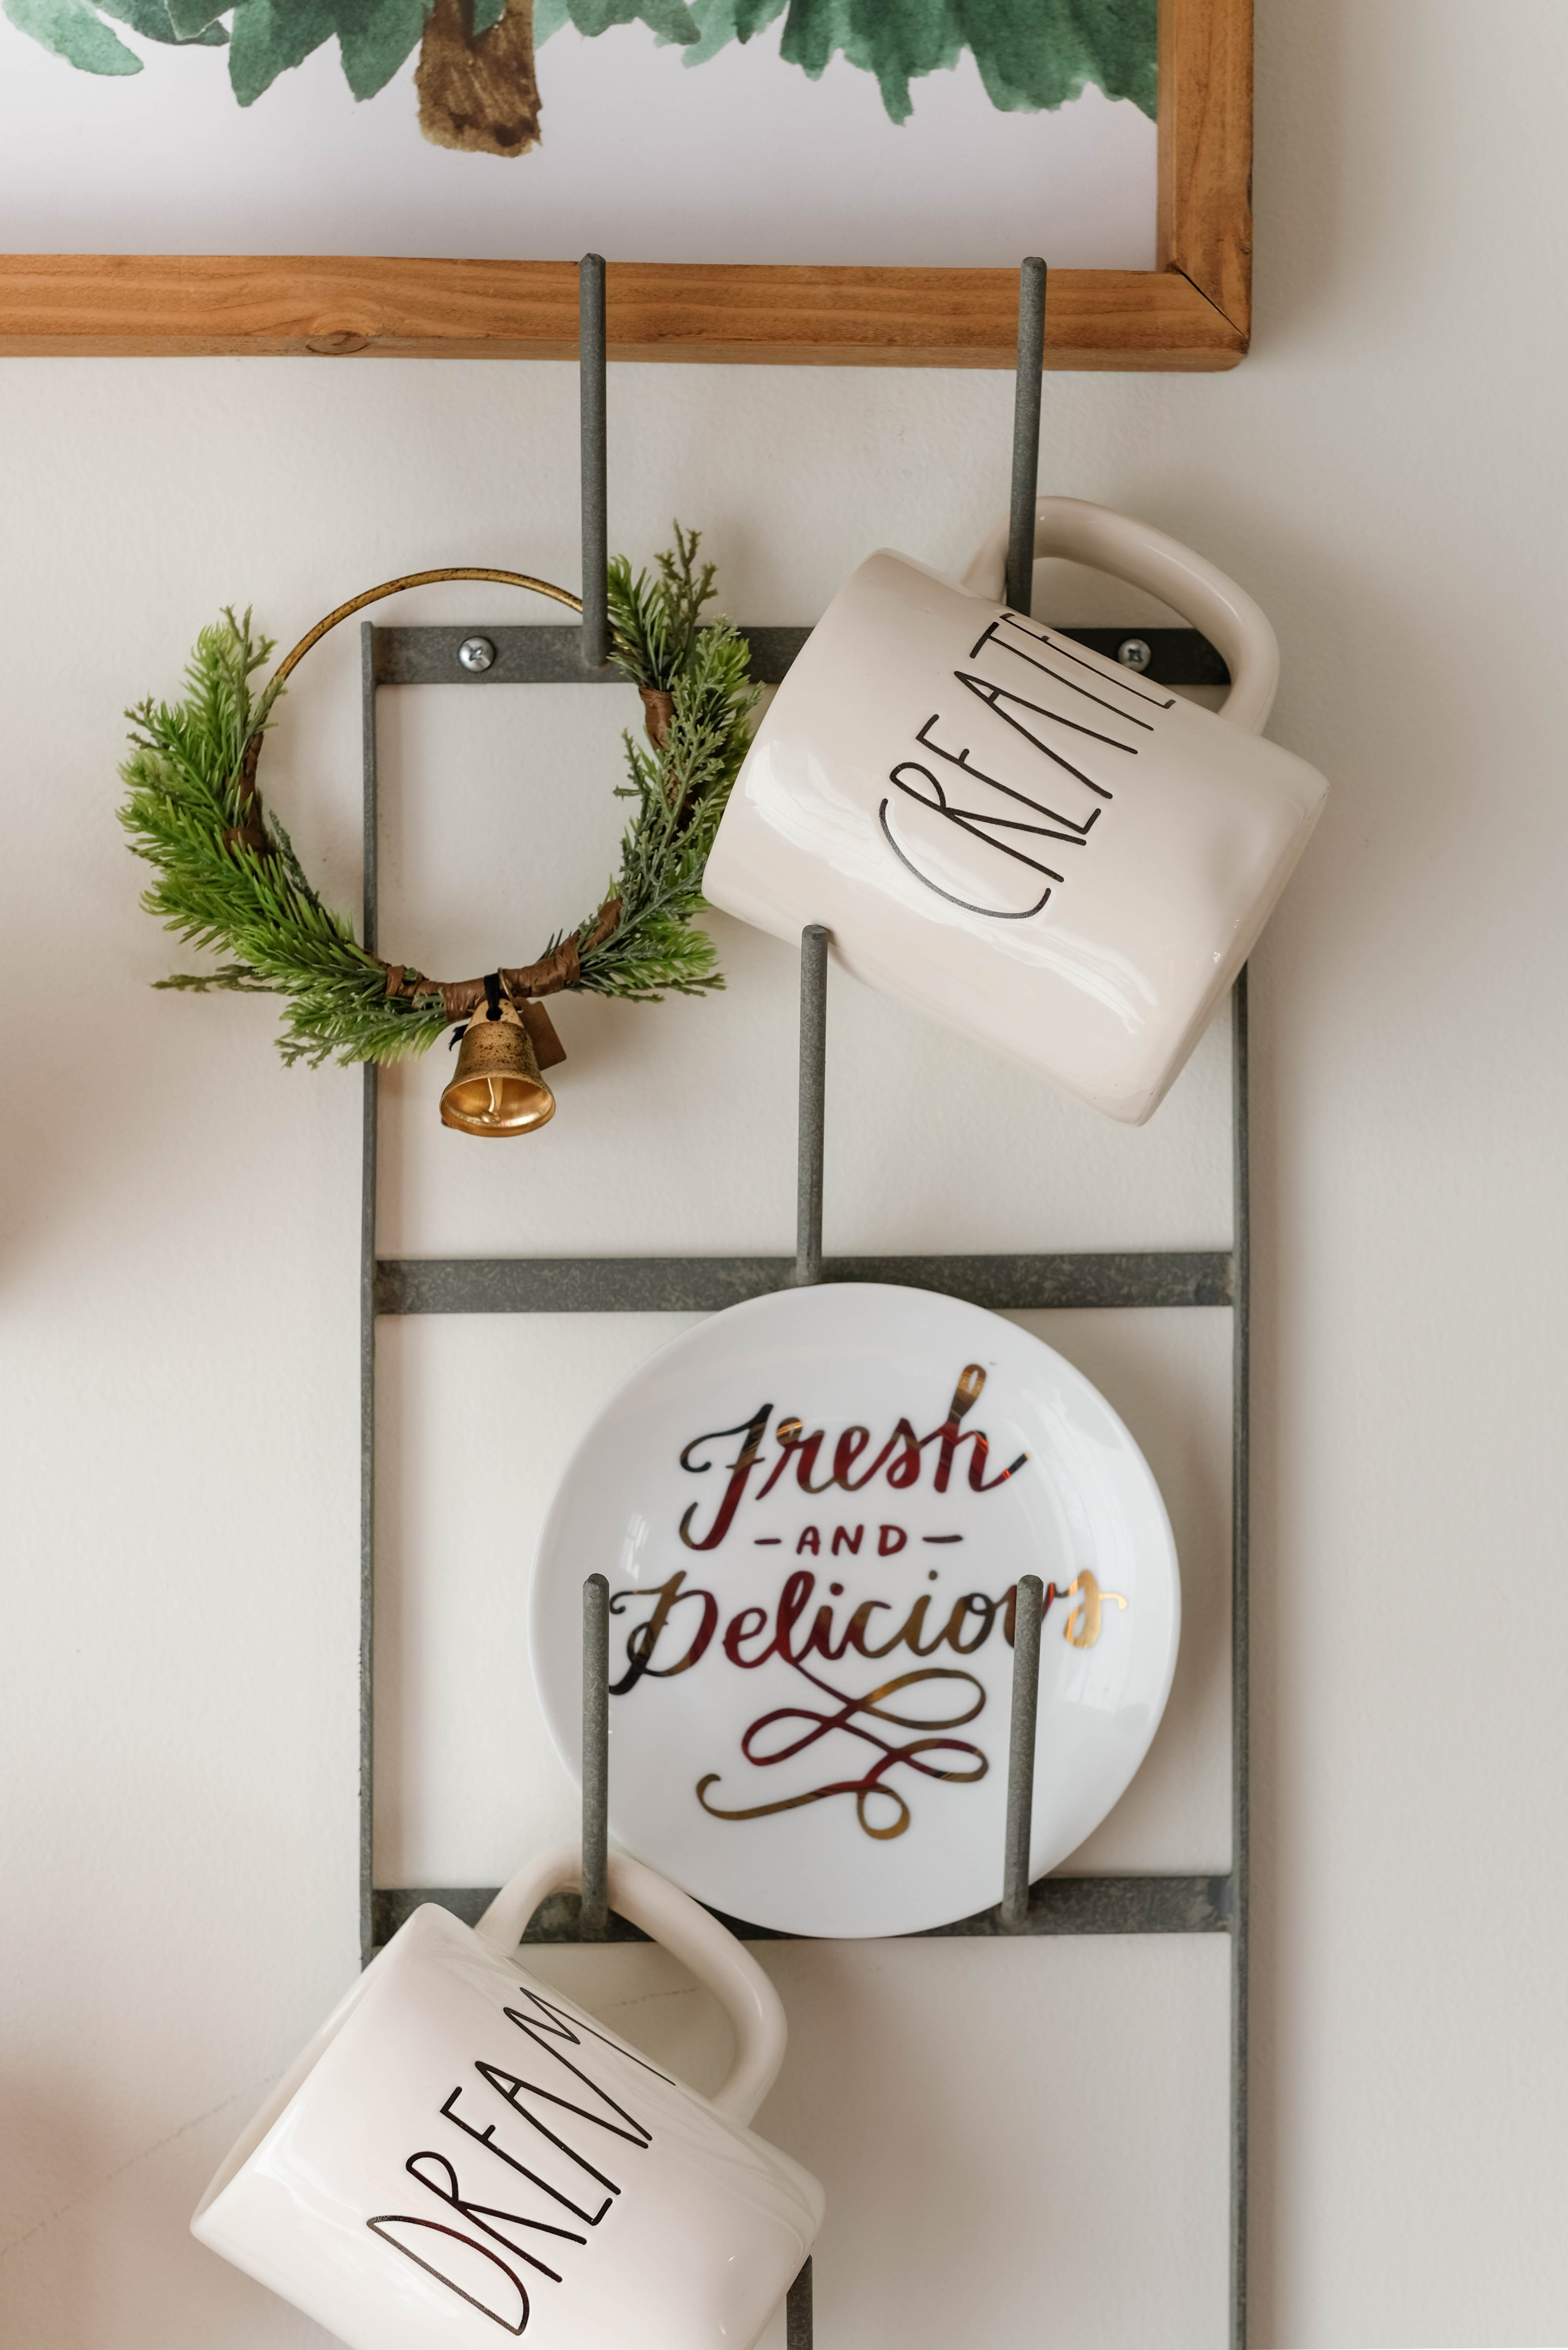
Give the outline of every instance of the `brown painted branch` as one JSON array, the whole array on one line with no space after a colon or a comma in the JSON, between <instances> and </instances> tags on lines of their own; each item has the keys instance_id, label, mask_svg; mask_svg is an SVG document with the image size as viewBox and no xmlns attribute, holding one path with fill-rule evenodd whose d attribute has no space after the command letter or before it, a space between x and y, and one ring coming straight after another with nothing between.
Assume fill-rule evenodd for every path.
<instances>
[{"instance_id":1,"label":"brown painted branch","mask_svg":"<svg viewBox=\"0 0 1568 2350\"><path fill-rule=\"evenodd\" d=\"M425 24L416 77L421 130L427 140L449 149L517 158L540 142L540 108L533 36L533 0L509 0L501 19L480 36L472 35L472 0L436 0Z\"/></svg>"}]
</instances>

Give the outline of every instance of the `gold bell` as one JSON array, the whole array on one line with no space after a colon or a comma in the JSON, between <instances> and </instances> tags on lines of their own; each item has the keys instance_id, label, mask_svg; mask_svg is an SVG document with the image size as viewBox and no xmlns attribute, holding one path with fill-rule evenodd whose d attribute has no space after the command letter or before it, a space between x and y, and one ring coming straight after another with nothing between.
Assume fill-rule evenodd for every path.
<instances>
[{"instance_id":1,"label":"gold bell","mask_svg":"<svg viewBox=\"0 0 1568 2350\"><path fill-rule=\"evenodd\" d=\"M556 1099L542 1076L534 1040L521 1013L509 998L493 993L473 1013L462 1035L454 1074L442 1093L439 1112L443 1125L477 1136L506 1137L523 1133L545 1124L555 1114Z\"/></svg>"}]
</instances>

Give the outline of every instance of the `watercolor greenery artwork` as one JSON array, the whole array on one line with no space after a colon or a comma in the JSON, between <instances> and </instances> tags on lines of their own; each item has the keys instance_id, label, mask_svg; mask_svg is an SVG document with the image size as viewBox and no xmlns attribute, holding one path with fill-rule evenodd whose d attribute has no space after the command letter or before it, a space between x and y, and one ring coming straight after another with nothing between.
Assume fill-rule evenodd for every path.
<instances>
[{"instance_id":1,"label":"watercolor greenery artwork","mask_svg":"<svg viewBox=\"0 0 1568 2350\"><path fill-rule=\"evenodd\" d=\"M1005 112L1055 110L1092 86L1155 117L1158 0L0 0L10 23L70 66L95 76L131 76L142 71L142 60L114 29L116 23L157 44L226 51L230 88L242 109L254 104L281 76L334 40L353 98L369 100L384 88L416 49L419 125L426 139L444 148L509 157L524 156L542 140L539 49L564 26L594 39L615 26L640 22L697 68L732 44L747 44L783 21L778 57L816 81L837 57L875 78L888 115L895 124L909 120L919 80L972 57L992 106Z\"/></svg>"}]
</instances>

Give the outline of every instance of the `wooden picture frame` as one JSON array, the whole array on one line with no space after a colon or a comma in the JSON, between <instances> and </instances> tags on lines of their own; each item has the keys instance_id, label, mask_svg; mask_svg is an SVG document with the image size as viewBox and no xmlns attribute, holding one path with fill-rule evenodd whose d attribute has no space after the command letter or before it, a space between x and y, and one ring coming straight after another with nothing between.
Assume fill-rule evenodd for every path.
<instances>
[{"instance_id":1,"label":"wooden picture frame","mask_svg":"<svg viewBox=\"0 0 1568 2350\"><path fill-rule=\"evenodd\" d=\"M0 255L0 356L368 355L560 359L577 355L577 284L574 265L517 260L106 255ZM1159 0L1158 265L1154 271L1052 270L1044 361L1050 369L1218 370L1235 366L1247 351L1250 328L1252 0ZM609 256L607 323L611 359L1008 368L1016 360L1017 276L1007 269L618 264Z\"/></svg>"}]
</instances>

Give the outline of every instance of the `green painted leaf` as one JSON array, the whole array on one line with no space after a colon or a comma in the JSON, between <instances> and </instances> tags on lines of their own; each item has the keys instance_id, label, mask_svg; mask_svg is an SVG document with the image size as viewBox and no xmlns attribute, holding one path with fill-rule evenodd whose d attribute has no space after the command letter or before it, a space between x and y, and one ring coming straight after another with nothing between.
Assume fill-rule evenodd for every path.
<instances>
[{"instance_id":1,"label":"green painted leaf","mask_svg":"<svg viewBox=\"0 0 1568 2350\"><path fill-rule=\"evenodd\" d=\"M143 36L166 45L223 46L229 38L222 24L211 20L192 34L183 34L175 28L164 0L95 0L101 12L125 23Z\"/></svg>"},{"instance_id":2,"label":"green painted leaf","mask_svg":"<svg viewBox=\"0 0 1568 2350\"><path fill-rule=\"evenodd\" d=\"M759 16L754 9L748 9L747 29L742 33L738 25L738 10L744 0L691 0L691 12L701 30L701 40L695 47L688 48L683 63L690 68L705 62L732 40L748 38L783 13L789 0L761 0L764 13Z\"/></svg>"},{"instance_id":3,"label":"green painted leaf","mask_svg":"<svg viewBox=\"0 0 1568 2350\"><path fill-rule=\"evenodd\" d=\"M1053 109L1077 98L1087 85L1095 85L1110 99L1128 99L1152 120L1157 113L1157 0L953 0L953 14L972 50L992 104L1003 110Z\"/></svg>"},{"instance_id":4,"label":"green painted leaf","mask_svg":"<svg viewBox=\"0 0 1568 2350\"><path fill-rule=\"evenodd\" d=\"M743 44L774 22L784 12L779 0L728 0L736 27L736 37Z\"/></svg>"},{"instance_id":5,"label":"green painted leaf","mask_svg":"<svg viewBox=\"0 0 1568 2350\"><path fill-rule=\"evenodd\" d=\"M421 40L426 16L425 0L239 0L233 20L231 79L241 106L249 106L285 71L296 67L336 35L345 76L357 100L371 98L386 86Z\"/></svg>"},{"instance_id":6,"label":"green painted leaf","mask_svg":"<svg viewBox=\"0 0 1568 2350\"><path fill-rule=\"evenodd\" d=\"M683 0L566 0L571 23L586 36L595 37L613 26L639 21L649 26L662 40L691 47L701 40L700 27Z\"/></svg>"},{"instance_id":7,"label":"green painted leaf","mask_svg":"<svg viewBox=\"0 0 1568 2350\"><path fill-rule=\"evenodd\" d=\"M693 67L713 55L731 38L746 43L775 22L787 5L780 57L816 79L836 53L877 78L888 113L898 123L909 119L912 81L956 65L966 48L972 51L992 104L1002 110L1054 110L1093 83L1110 99L1128 99L1152 120L1157 112L1157 0L693 0L701 37L684 60Z\"/></svg>"},{"instance_id":8,"label":"green painted leaf","mask_svg":"<svg viewBox=\"0 0 1568 2350\"><path fill-rule=\"evenodd\" d=\"M333 36L337 28L330 0L239 0L233 16L229 77L235 96L242 108L253 104L282 72L296 67Z\"/></svg>"},{"instance_id":9,"label":"green painted leaf","mask_svg":"<svg viewBox=\"0 0 1568 2350\"><path fill-rule=\"evenodd\" d=\"M421 40L425 20L424 0L336 0L337 27L344 72L356 100L369 99L386 86Z\"/></svg>"},{"instance_id":10,"label":"green painted leaf","mask_svg":"<svg viewBox=\"0 0 1568 2350\"><path fill-rule=\"evenodd\" d=\"M533 29L535 50L569 22L567 0L535 0L534 25Z\"/></svg>"},{"instance_id":11,"label":"green painted leaf","mask_svg":"<svg viewBox=\"0 0 1568 2350\"><path fill-rule=\"evenodd\" d=\"M84 0L0 0L6 16L21 31L78 69L99 75L131 75L142 71L142 61L119 39Z\"/></svg>"},{"instance_id":12,"label":"green painted leaf","mask_svg":"<svg viewBox=\"0 0 1568 2350\"><path fill-rule=\"evenodd\" d=\"M194 40L201 34L209 29L232 4L232 0L162 0L177 38L182 42Z\"/></svg>"},{"instance_id":13,"label":"green painted leaf","mask_svg":"<svg viewBox=\"0 0 1568 2350\"><path fill-rule=\"evenodd\" d=\"M957 66L964 43L950 0L792 0L780 45L783 60L801 67L812 79L820 76L836 52L842 51L850 63L876 74L888 114L896 123L907 120L912 109L910 78Z\"/></svg>"},{"instance_id":14,"label":"green painted leaf","mask_svg":"<svg viewBox=\"0 0 1568 2350\"><path fill-rule=\"evenodd\" d=\"M505 14L506 0L474 0L471 13L472 36L476 38L493 28ZM535 22L534 32L535 47L542 36Z\"/></svg>"}]
</instances>

